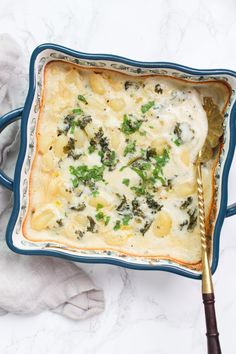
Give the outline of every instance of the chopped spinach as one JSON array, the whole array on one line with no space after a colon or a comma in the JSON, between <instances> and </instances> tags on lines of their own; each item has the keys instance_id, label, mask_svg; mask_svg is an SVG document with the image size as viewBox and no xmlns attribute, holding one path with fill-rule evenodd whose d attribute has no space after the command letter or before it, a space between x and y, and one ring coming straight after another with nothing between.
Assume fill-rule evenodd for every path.
<instances>
[{"instance_id":1,"label":"chopped spinach","mask_svg":"<svg viewBox=\"0 0 236 354\"><path fill-rule=\"evenodd\" d=\"M176 123L174 130L174 134L176 137L177 138L173 140L176 145L179 146L182 144L183 144L182 135L182 129L180 127L180 123Z\"/></svg>"},{"instance_id":2,"label":"chopped spinach","mask_svg":"<svg viewBox=\"0 0 236 354\"><path fill-rule=\"evenodd\" d=\"M69 154L75 149L75 139L71 138L69 138L67 145L66 144L63 148L63 152L68 155Z\"/></svg>"},{"instance_id":3,"label":"chopped spinach","mask_svg":"<svg viewBox=\"0 0 236 354\"><path fill-rule=\"evenodd\" d=\"M95 133L95 137L94 138L97 143L99 143L103 136L104 136L104 132L101 126L98 131L98 132Z\"/></svg>"},{"instance_id":4,"label":"chopped spinach","mask_svg":"<svg viewBox=\"0 0 236 354\"><path fill-rule=\"evenodd\" d=\"M71 157L75 160L78 160L82 155L82 153L77 154L73 151L75 150L71 150L68 154L68 155L66 156Z\"/></svg>"},{"instance_id":5,"label":"chopped spinach","mask_svg":"<svg viewBox=\"0 0 236 354\"><path fill-rule=\"evenodd\" d=\"M57 221L56 219L56 222L60 228L61 227L64 225L62 219L58 219Z\"/></svg>"},{"instance_id":6,"label":"chopped spinach","mask_svg":"<svg viewBox=\"0 0 236 354\"><path fill-rule=\"evenodd\" d=\"M78 205L70 207L71 210L79 211L83 211L86 207L85 203L83 202L81 203L78 204Z\"/></svg>"},{"instance_id":7,"label":"chopped spinach","mask_svg":"<svg viewBox=\"0 0 236 354\"><path fill-rule=\"evenodd\" d=\"M145 215L141 208L140 202L139 202L137 198L136 198L134 199L133 199L131 203L132 205L132 211L134 215L142 218L145 218Z\"/></svg>"},{"instance_id":8,"label":"chopped spinach","mask_svg":"<svg viewBox=\"0 0 236 354\"><path fill-rule=\"evenodd\" d=\"M127 90L132 87L137 90L138 88L139 90L140 85L139 83L132 81L126 81L124 84L125 90Z\"/></svg>"},{"instance_id":9,"label":"chopped spinach","mask_svg":"<svg viewBox=\"0 0 236 354\"><path fill-rule=\"evenodd\" d=\"M191 197L187 197L187 199L183 202L182 203L180 206L180 209L183 210L188 208L191 204L193 200L194 199L190 196Z\"/></svg>"},{"instance_id":10,"label":"chopped spinach","mask_svg":"<svg viewBox=\"0 0 236 354\"><path fill-rule=\"evenodd\" d=\"M187 214L188 212L189 218L189 223L187 229L188 231L192 231L195 227L197 223L197 210L196 208L191 210L188 210Z\"/></svg>"},{"instance_id":11,"label":"chopped spinach","mask_svg":"<svg viewBox=\"0 0 236 354\"><path fill-rule=\"evenodd\" d=\"M115 166L118 162L115 151L110 149L109 146L109 142L108 137L104 136L104 132L102 128L100 127L97 133L96 132L94 136L95 137L90 140L89 153L93 152L100 147L101 149L98 153L101 158L101 161L103 165L109 167L110 171L114 169Z\"/></svg>"},{"instance_id":12,"label":"chopped spinach","mask_svg":"<svg viewBox=\"0 0 236 354\"><path fill-rule=\"evenodd\" d=\"M96 223L92 217L91 216L87 216L88 222L89 220L89 225L87 227L87 231L89 231L93 233L96 232Z\"/></svg>"},{"instance_id":13,"label":"chopped spinach","mask_svg":"<svg viewBox=\"0 0 236 354\"><path fill-rule=\"evenodd\" d=\"M87 125L92 122L92 119L90 115L86 115L88 116L83 116L79 121L78 119L78 123L77 123L80 128L80 129L84 130Z\"/></svg>"},{"instance_id":14,"label":"chopped spinach","mask_svg":"<svg viewBox=\"0 0 236 354\"><path fill-rule=\"evenodd\" d=\"M64 120L64 124L69 125L69 127L74 120L75 118L75 115L73 114L69 114L65 116ZM69 128L68 129L69 131Z\"/></svg>"},{"instance_id":15,"label":"chopped spinach","mask_svg":"<svg viewBox=\"0 0 236 354\"><path fill-rule=\"evenodd\" d=\"M181 223L179 225L180 230L182 230L184 226L188 225L189 224L188 220L186 220Z\"/></svg>"},{"instance_id":16,"label":"chopped spinach","mask_svg":"<svg viewBox=\"0 0 236 354\"><path fill-rule=\"evenodd\" d=\"M149 221L151 220L147 221L146 221L144 225L140 230L141 233L144 237L144 235L149 229L153 221L154 220Z\"/></svg>"},{"instance_id":17,"label":"chopped spinach","mask_svg":"<svg viewBox=\"0 0 236 354\"><path fill-rule=\"evenodd\" d=\"M84 236L84 232L80 230L76 230L75 233L77 235L77 239L79 240Z\"/></svg>"},{"instance_id":18,"label":"chopped spinach","mask_svg":"<svg viewBox=\"0 0 236 354\"><path fill-rule=\"evenodd\" d=\"M117 210L119 214L123 214L125 213L127 214L130 209L130 207L127 201L127 199L125 195L123 195L120 203L117 207L116 210Z\"/></svg>"},{"instance_id":19,"label":"chopped spinach","mask_svg":"<svg viewBox=\"0 0 236 354\"><path fill-rule=\"evenodd\" d=\"M152 209L152 213L155 213L161 210L163 206L159 204L159 203L154 200L153 196L149 194L148 196L147 194L146 201L146 202L149 208Z\"/></svg>"},{"instance_id":20,"label":"chopped spinach","mask_svg":"<svg viewBox=\"0 0 236 354\"><path fill-rule=\"evenodd\" d=\"M155 87L155 89L154 89L157 94L162 94L163 93L163 89L162 89L160 84L156 84Z\"/></svg>"},{"instance_id":21,"label":"chopped spinach","mask_svg":"<svg viewBox=\"0 0 236 354\"><path fill-rule=\"evenodd\" d=\"M83 130L92 120L91 116L87 115L83 115L82 116L83 112L80 108L77 108L72 111L74 113L72 114L68 114L64 119L65 128L63 129L58 129L58 135L61 135L62 133L66 135L70 129L70 133L73 134L76 126L80 127ZM77 116L81 116L78 120Z\"/></svg>"},{"instance_id":22,"label":"chopped spinach","mask_svg":"<svg viewBox=\"0 0 236 354\"><path fill-rule=\"evenodd\" d=\"M145 150L146 149L142 149L142 152L141 152L144 159L148 160L149 162L150 160L150 159L155 157L157 156L156 149L149 147Z\"/></svg>"}]
</instances>

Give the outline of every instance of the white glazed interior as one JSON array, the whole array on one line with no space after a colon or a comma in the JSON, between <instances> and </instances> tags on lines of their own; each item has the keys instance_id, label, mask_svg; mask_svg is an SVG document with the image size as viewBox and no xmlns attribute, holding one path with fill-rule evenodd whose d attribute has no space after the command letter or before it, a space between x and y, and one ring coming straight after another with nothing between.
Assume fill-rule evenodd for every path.
<instances>
[{"instance_id":1,"label":"white glazed interior","mask_svg":"<svg viewBox=\"0 0 236 354\"><path fill-rule=\"evenodd\" d=\"M43 82L43 74L45 65L52 60L62 60L78 64L82 66L92 67L107 68L123 72L127 72L133 75L140 75L137 71L138 67L128 65L113 61L103 60L98 60L76 59L72 56L66 55L58 51L50 49L44 49L37 57L34 64L35 86L35 93L28 120L27 133L27 148L22 168L20 183L20 206L18 216L13 230L12 237L13 246L21 250L42 250L59 251L64 254L81 256L99 259L104 257L119 260L123 262L142 265L157 265L159 266L174 265L181 269L187 268L168 260L158 260L120 255L115 252L107 251L94 251L78 250L67 248L56 243L37 242L33 242L24 238L22 231L22 222L26 213L28 197L28 178L35 151L35 131L37 119L39 112L41 93ZM235 98L236 79L229 75L222 76L220 75L207 75L203 77L198 75L190 75L174 69L156 69L151 67L149 68L143 68L141 73L150 74L154 74L169 75L194 81L203 81L220 79L228 82L233 89L230 103L227 108L225 115L224 130L225 128L224 141L224 146L216 172L217 177L216 188L218 189L217 206L217 218L221 201L221 194L222 174L229 147L230 136L229 121L230 114ZM199 272L194 270L189 271L195 274L199 274Z\"/></svg>"}]
</instances>

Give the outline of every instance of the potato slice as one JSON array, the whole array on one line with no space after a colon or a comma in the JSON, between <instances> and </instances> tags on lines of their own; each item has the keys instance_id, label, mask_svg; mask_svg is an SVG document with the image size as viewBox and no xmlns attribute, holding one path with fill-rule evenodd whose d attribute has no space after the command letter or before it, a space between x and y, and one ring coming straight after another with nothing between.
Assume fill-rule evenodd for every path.
<instances>
[{"instance_id":1,"label":"potato slice","mask_svg":"<svg viewBox=\"0 0 236 354\"><path fill-rule=\"evenodd\" d=\"M125 108L125 103L124 99L120 98L116 98L109 100L109 101L108 105L116 112L118 112Z\"/></svg>"},{"instance_id":2,"label":"potato slice","mask_svg":"<svg viewBox=\"0 0 236 354\"><path fill-rule=\"evenodd\" d=\"M55 216L54 212L50 209L46 209L35 212L33 215L31 219L31 225L32 229L37 230L35 231L40 231L46 228L54 221L55 221Z\"/></svg>"},{"instance_id":3,"label":"potato slice","mask_svg":"<svg viewBox=\"0 0 236 354\"><path fill-rule=\"evenodd\" d=\"M159 237L163 237L168 235L170 233L172 226L172 219L170 215L167 211L160 211L157 216L152 225L153 232L155 236Z\"/></svg>"},{"instance_id":4,"label":"potato slice","mask_svg":"<svg viewBox=\"0 0 236 354\"><path fill-rule=\"evenodd\" d=\"M104 237L105 241L108 245L115 246L120 246L125 244L132 235L129 230L118 230L120 231L112 232L112 231L104 233Z\"/></svg>"}]
</instances>

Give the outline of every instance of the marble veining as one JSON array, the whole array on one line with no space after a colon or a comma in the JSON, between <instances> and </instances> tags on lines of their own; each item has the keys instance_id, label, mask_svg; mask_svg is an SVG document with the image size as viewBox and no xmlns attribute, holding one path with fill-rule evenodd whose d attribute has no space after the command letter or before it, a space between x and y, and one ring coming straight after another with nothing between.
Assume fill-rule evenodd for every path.
<instances>
[{"instance_id":1,"label":"marble veining","mask_svg":"<svg viewBox=\"0 0 236 354\"><path fill-rule=\"evenodd\" d=\"M171 61L198 68L227 68L236 70L236 52L234 48L236 33L236 4L234 0L210 0L206 1L198 0L191 3L187 0L122 0L118 1L100 0L72 0L68 2L41 0L40 4L34 0L0 0L0 33L6 32L13 36L22 48L22 63L16 70L12 93L16 107L22 105L27 91L27 76L29 57L34 47L43 42L53 42L86 52L117 54L139 60L157 61ZM24 317L9 315L0 317L1 338L0 347L0 354L48 354L78 354L171 354L206 354L205 328L199 282L163 272L151 272L128 270L106 265L90 265L82 264L83 269L88 272L96 283L104 289L106 301L106 309L101 315L81 322L73 322L51 313L43 313L34 317ZM234 263L236 259L236 217L231 217L225 221L222 231L219 267L214 277L219 330L220 330L223 353L234 354L235 350L232 344L236 328L235 318L236 310L236 286L234 270ZM236 162L234 158L229 179L229 202L234 202L236 198ZM12 162L7 170L13 170ZM6 246L0 242L1 248ZM6 211L5 218L10 214Z\"/></svg>"}]
</instances>

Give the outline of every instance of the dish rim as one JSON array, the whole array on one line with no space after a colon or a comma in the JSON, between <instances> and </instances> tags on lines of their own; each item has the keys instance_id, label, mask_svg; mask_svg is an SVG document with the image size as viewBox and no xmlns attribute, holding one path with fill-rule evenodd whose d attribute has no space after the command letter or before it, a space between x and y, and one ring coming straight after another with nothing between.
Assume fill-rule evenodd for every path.
<instances>
[{"instance_id":1,"label":"dish rim","mask_svg":"<svg viewBox=\"0 0 236 354\"><path fill-rule=\"evenodd\" d=\"M21 137L20 148L15 170L13 187L14 197L13 208L6 232L6 241L9 248L18 254L54 256L83 263L103 263L116 265L132 269L143 270L163 270L195 279L200 279L202 274L195 274L191 270L181 268L176 264L164 264L158 265L133 263L125 260L112 258L105 256L99 257L67 254L58 250L46 250L48 249L28 250L20 249L13 244L13 231L18 215L20 208L20 186L21 172L25 157L28 138L27 127L28 120L35 94L36 84L35 64L38 56L43 50L54 50L67 55L73 56L74 58L83 59L106 60L138 67L143 68L152 68L171 69L192 75L204 76L207 75L228 75L236 79L236 72L226 69L196 69L175 63L167 62L148 62L138 61L111 54L94 54L84 53L55 44L47 43L36 47L31 56L30 62L29 81L29 86L21 121ZM230 168L234 153L236 138L236 103L234 100L229 118L229 147L226 155L222 173L221 192L221 200L218 214L215 225L214 231L212 251L212 260L211 269L213 274L218 266L219 255L220 233L223 223L225 217L236 214L236 206L235 204L227 208L228 192L228 177Z\"/></svg>"}]
</instances>

